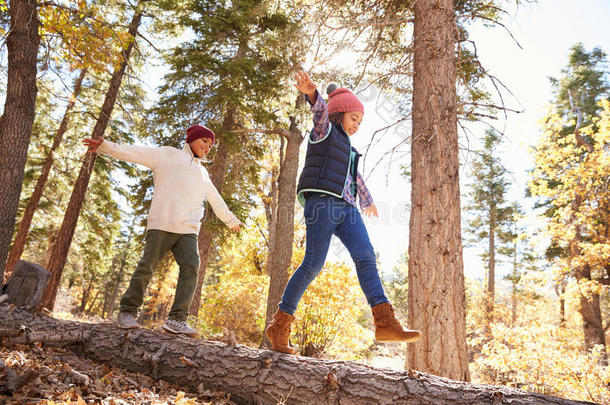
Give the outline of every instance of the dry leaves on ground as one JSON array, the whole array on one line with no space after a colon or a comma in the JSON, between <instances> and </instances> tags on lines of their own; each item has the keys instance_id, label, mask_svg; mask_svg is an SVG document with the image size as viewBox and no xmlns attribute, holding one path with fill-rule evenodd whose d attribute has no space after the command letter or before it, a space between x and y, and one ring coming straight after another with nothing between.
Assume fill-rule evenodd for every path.
<instances>
[{"instance_id":1,"label":"dry leaves on ground","mask_svg":"<svg viewBox=\"0 0 610 405\"><path fill-rule=\"evenodd\" d=\"M81 358L68 350L60 348L43 348L36 346L15 346L9 349L0 347L0 357L8 367L21 376L29 370L37 373L38 377L13 393L6 391L7 379L7 370L0 368L0 403L13 404L106 404L110 405L129 404L163 404L186 405L196 404L215 405L234 405L226 393L207 391L201 385L198 393L183 392L180 387L139 374L127 372L121 369Z\"/></svg>"}]
</instances>

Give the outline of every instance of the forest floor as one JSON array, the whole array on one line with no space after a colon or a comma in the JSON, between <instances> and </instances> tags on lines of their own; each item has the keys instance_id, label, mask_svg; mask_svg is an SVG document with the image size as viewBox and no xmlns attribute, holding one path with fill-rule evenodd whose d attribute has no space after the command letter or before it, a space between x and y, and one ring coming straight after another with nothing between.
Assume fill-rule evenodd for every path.
<instances>
[{"instance_id":1,"label":"forest floor","mask_svg":"<svg viewBox=\"0 0 610 405\"><path fill-rule=\"evenodd\" d=\"M0 368L0 404L107 404L111 405L128 404L164 404L187 405L201 404L210 405L229 405L234 404L224 392L213 392L200 388L198 393L186 392L180 387L140 374L127 372L121 369L94 362L80 357L66 349L55 347L26 346L16 345L10 348L0 348L0 357L4 363L19 375L24 374L28 369L38 374L38 376L11 395L4 390L6 382L6 373Z\"/></svg>"}]
</instances>

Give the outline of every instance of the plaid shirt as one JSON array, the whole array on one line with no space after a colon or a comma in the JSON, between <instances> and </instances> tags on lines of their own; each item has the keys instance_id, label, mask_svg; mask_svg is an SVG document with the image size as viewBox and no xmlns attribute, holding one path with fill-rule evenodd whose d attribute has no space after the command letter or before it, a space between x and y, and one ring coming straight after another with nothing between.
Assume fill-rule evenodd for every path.
<instances>
[{"instance_id":1,"label":"plaid shirt","mask_svg":"<svg viewBox=\"0 0 610 405\"><path fill-rule=\"evenodd\" d=\"M306 98L311 105L311 110L313 113L313 118L314 126L312 136L312 141L318 140L324 137L328 133L329 125L331 125L328 116L328 111L326 103L316 89L316 102L312 103L307 96ZM359 171L357 172L357 192L361 209L365 209L369 207L373 204L373 199ZM348 173L346 184L342 196L347 202L356 207L356 196L353 195L351 191L352 177L351 173Z\"/></svg>"}]
</instances>

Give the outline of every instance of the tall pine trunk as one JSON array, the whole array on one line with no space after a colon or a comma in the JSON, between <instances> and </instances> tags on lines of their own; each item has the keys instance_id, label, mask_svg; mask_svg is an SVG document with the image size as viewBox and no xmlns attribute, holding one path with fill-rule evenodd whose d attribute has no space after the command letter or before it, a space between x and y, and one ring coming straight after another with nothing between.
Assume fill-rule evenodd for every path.
<instances>
[{"instance_id":1,"label":"tall pine trunk","mask_svg":"<svg viewBox=\"0 0 610 405\"><path fill-rule=\"evenodd\" d=\"M54 153L59 146L67 129L71 112L81 91L83 81L86 74L86 69L82 69L79 76L76 80L72 94L59 127L54 137L53 143L49 152L45 159L38 178L33 192L27 205L22 218L6 264L5 273L7 279L19 259L20 259L24 249L34 213L36 212L54 161Z\"/></svg>"},{"instance_id":2,"label":"tall pine trunk","mask_svg":"<svg viewBox=\"0 0 610 405\"><path fill-rule=\"evenodd\" d=\"M493 321L494 304L495 292L495 241L496 219L497 210L493 203L490 206L489 231L489 243L488 248L489 254L487 287L486 296L486 332L491 335L491 324Z\"/></svg>"},{"instance_id":3,"label":"tall pine trunk","mask_svg":"<svg viewBox=\"0 0 610 405\"><path fill-rule=\"evenodd\" d=\"M465 327L465 295L461 233L458 144L456 102L455 17L453 0L419 0L415 3L413 104L412 119L412 191L411 195L412 205L409 238L409 273L408 314L409 326L421 330L423 336L418 342L408 346L407 367L458 380L469 380L468 360Z\"/></svg>"},{"instance_id":4,"label":"tall pine trunk","mask_svg":"<svg viewBox=\"0 0 610 405\"><path fill-rule=\"evenodd\" d=\"M5 264L14 229L23 179L24 171L35 113L37 90L37 56L40 40L38 31L37 4L36 0L11 0L9 5L10 29L6 40L7 48L8 69L6 95L3 114L0 118L0 205L1 209L0 214L0 283L3 279Z\"/></svg>"},{"instance_id":5,"label":"tall pine trunk","mask_svg":"<svg viewBox=\"0 0 610 405\"><path fill-rule=\"evenodd\" d=\"M115 307L119 289L121 283L123 279L124 274L132 238L133 238L135 222L135 217L130 227L130 232L124 248L120 264L117 272L115 276L112 281L112 287L107 299L104 303L102 313L103 311L102 315L105 319L109 319L112 315Z\"/></svg>"},{"instance_id":6,"label":"tall pine trunk","mask_svg":"<svg viewBox=\"0 0 610 405\"><path fill-rule=\"evenodd\" d=\"M512 325L515 326L517 321L517 274L518 276L517 269L517 251L518 245L516 236L513 240L513 267L511 284L512 284L511 296L512 318L511 316ZM515 228L515 230L515 236L517 233Z\"/></svg>"},{"instance_id":7,"label":"tall pine trunk","mask_svg":"<svg viewBox=\"0 0 610 405\"><path fill-rule=\"evenodd\" d=\"M80 212L84 201L85 195L96 158L96 154L87 152L70 198L57 239L52 248L47 268L51 273L51 277L43 295L41 307L52 310L54 305L61 278ZM92 139L98 139L102 137L108 125L112 113L135 40L143 12L137 11L130 22L128 32L131 40L123 52L123 60L112 76L101 111L92 134Z\"/></svg>"},{"instance_id":8,"label":"tall pine trunk","mask_svg":"<svg viewBox=\"0 0 610 405\"><path fill-rule=\"evenodd\" d=\"M201 302L202 287L206 272L213 238L215 233L213 227L207 226L214 216L211 206L209 204L205 211L198 239L198 247L200 258L200 266L198 272L198 276L197 287L195 291L193 300L190 307L190 314L197 317ZM222 193L226 173L229 162L229 158L230 150L228 145L220 138L218 148L214 160L209 170L210 178L219 193ZM235 109L231 108L227 112L222 126L225 133L234 129L235 121Z\"/></svg>"},{"instance_id":9,"label":"tall pine trunk","mask_svg":"<svg viewBox=\"0 0 610 405\"><path fill-rule=\"evenodd\" d=\"M279 302L289 279L291 262L293 251L295 198L297 183L297 176L299 161L299 151L303 138L297 124L296 116L290 118L291 124L288 132L283 135L286 139L286 147L283 159L280 163L280 171L278 183L277 221L275 225L275 240L269 252L268 265L268 273L270 277L267 302L265 330L278 307ZM297 111L304 101L304 97L298 96L296 103ZM269 343L263 333L263 344Z\"/></svg>"}]
</instances>

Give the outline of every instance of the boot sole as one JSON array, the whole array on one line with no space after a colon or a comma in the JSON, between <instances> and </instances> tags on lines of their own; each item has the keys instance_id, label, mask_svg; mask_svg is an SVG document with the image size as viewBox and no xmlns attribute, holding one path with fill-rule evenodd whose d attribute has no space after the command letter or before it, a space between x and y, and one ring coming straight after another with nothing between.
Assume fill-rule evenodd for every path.
<instances>
[{"instance_id":1,"label":"boot sole","mask_svg":"<svg viewBox=\"0 0 610 405\"><path fill-rule=\"evenodd\" d=\"M127 326L125 325L118 324L119 328L126 330L133 329L139 329L140 327L140 325Z\"/></svg>"}]
</instances>

